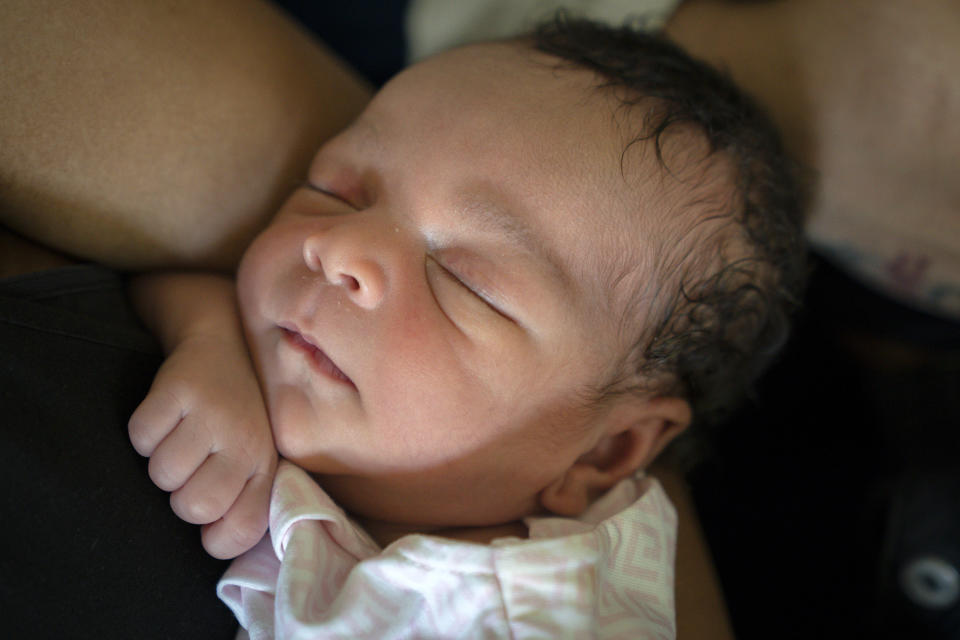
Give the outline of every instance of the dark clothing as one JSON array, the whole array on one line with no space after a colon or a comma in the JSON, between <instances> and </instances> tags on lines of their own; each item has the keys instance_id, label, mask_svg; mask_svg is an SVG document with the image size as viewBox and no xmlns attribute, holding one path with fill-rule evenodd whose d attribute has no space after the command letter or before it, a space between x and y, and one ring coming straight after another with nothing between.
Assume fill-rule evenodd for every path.
<instances>
[{"instance_id":1,"label":"dark clothing","mask_svg":"<svg viewBox=\"0 0 960 640\"><path fill-rule=\"evenodd\" d=\"M274 0L274 4L283 9L350 64L357 71L375 86L380 86L405 67L406 53L406 42L403 28L408 0L352 0L348 2L318 2L314 0Z\"/></svg>"},{"instance_id":2,"label":"dark clothing","mask_svg":"<svg viewBox=\"0 0 960 640\"><path fill-rule=\"evenodd\" d=\"M756 399L713 433L711 457L691 474L694 497L717 567L738 639L881 638L944 640L960 638L960 593L951 601L950 571L960 569L960 331L959 324L911 310L871 291L823 262L817 266L797 329L781 360L761 380ZM933 607L939 597L947 606Z\"/></svg>"},{"instance_id":3,"label":"dark clothing","mask_svg":"<svg viewBox=\"0 0 960 640\"><path fill-rule=\"evenodd\" d=\"M0 457L2 544L0 548L0 607L4 638L233 638L237 627L231 613L216 597L215 584L227 564L207 557L200 544L198 527L180 521L170 509L167 495L152 484L146 472L146 460L135 452L127 439L126 420L145 395L162 358L158 346L133 318L119 275L96 266L75 266L0 281Z\"/></svg>"}]
</instances>

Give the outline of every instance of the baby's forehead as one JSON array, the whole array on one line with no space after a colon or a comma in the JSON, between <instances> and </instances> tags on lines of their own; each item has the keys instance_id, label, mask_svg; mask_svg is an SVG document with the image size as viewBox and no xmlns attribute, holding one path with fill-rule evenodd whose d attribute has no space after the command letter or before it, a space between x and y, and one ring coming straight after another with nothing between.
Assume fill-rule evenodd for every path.
<instances>
[{"instance_id":1,"label":"baby's forehead","mask_svg":"<svg viewBox=\"0 0 960 640\"><path fill-rule=\"evenodd\" d=\"M381 91L352 130L373 146L404 150L403 161L416 166L416 160L440 155L456 161L468 156L479 195L466 192L477 211L485 212L484 194L507 191L514 195L496 203L496 208L527 211L535 218L531 227L565 261L570 277L593 307L608 315L619 315L645 291L663 254L682 246L698 216L690 216L686 206L693 201L704 155L703 138L679 129L663 137L662 155L657 153L652 140L641 138L649 105L641 101L627 109L615 91L606 88L594 72L580 69L518 41L467 46L436 55L404 71ZM493 226L496 231L514 234L509 225ZM518 192L526 202L518 204L514 197Z\"/></svg>"},{"instance_id":2,"label":"baby's forehead","mask_svg":"<svg viewBox=\"0 0 960 640\"><path fill-rule=\"evenodd\" d=\"M604 102L608 110L613 104L599 87L603 82L594 72L572 65L553 56L536 50L525 40L507 40L466 45L437 54L406 69L385 85L375 97L372 106L375 110L384 104L392 102L423 107L425 101L439 107L449 105L462 109L481 108L490 110L491 116L521 116L546 118L564 113L576 119L575 111L586 108L601 110ZM575 120L568 120L567 127L575 124Z\"/></svg>"},{"instance_id":3,"label":"baby's forehead","mask_svg":"<svg viewBox=\"0 0 960 640\"><path fill-rule=\"evenodd\" d=\"M395 77L387 86L393 85L395 79L410 76L420 76L427 72L431 74L428 80L421 80L439 90L459 86L474 80L485 74L492 75L502 85L510 85L517 79L529 74L546 71L551 74L558 71L556 58L537 51L520 39L467 44L444 51L411 65Z\"/></svg>"}]
</instances>

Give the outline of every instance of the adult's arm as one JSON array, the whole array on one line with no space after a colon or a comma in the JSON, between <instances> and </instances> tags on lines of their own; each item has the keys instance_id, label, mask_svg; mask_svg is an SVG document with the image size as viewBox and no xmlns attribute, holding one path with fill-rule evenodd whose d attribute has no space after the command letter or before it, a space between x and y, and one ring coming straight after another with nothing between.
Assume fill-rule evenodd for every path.
<instances>
[{"instance_id":1,"label":"adult's arm","mask_svg":"<svg viewBox=\"0 0 960 640\"><path fill-rule=\"evenodd\" d=\"M729 70L734 79L765 106L783 134L788 150L813 172L812 199L807 225L811 240L844 267L881 287L893 296L927 310L960 316L960 182L956 178L960 155L960 74L960 4L952 0L845 0L782 0L762 3L687 0L667 25L667 33L691 52Z\"/></svg>"},{"instance_id":2,"label":"adult's arm","mask_svg":"<svg viewBox=\"0 0 960 640\"><path fill-rule=\"evenodd\" d=\"M270 4L253 0L78 0L7 0L0 23L0 222L26 236L66 253L122 268L188 265L227 268L235 264L247 242L286 196L320 143L347 124L368 100L371 88Z\"/></svg>"},{"instance_id":3,"label":"adult's arm","mask_svg":"<svg viewBox=\"0 0 960 640\"><path fill-rule=\"evenodd\" d=\"M660 482L677 511L678 519L678 534L676 556L675 583L677 635L680 639L689 638L699 640L732 640L734 636L723 594L689 488L683 474L665 464L655 463L651 472Z\"/></svg>"}]
</instances>

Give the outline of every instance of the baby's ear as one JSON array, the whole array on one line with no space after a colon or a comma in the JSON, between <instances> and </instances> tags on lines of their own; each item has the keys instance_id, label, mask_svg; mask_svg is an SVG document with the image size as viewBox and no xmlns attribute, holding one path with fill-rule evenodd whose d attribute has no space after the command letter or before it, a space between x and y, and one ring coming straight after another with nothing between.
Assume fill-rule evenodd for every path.
<instances>
[{"instance_id":1,"label":"baby's ear","mask_svg":"<svg viewBox=\"0 0 960 640\"><path fill-rule=\"evenodd\" d=\"M565 473L540 492L541 506L553 513L565 516L577 516L595 499L622 479L647 466L671 440L681 433L691 422L692 412L686 400L673 397L660 397L652 399L620 398L602 418L602 435L594 447L579 458Z\"/></svg>"}]
</instances>

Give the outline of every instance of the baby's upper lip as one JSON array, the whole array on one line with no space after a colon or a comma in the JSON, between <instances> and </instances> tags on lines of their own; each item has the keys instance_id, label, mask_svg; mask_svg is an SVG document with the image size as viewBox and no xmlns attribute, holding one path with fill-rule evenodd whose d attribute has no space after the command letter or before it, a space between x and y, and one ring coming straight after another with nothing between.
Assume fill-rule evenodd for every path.
<instances>
[{"instance_id":1,"label":"baby's upper lip","mask_svg":"<svg viewBox=\"0 0 960 640\"><path fill-rule=\"evenodd\" d=\"M305 341L315 348L319 349L320 348L316 340L310 336L306 334L293 322L286 321L278 323L279 328L289 333L298 335Z\"/></svg>"},{"instance_id":2,"label":"baby's upper lip","mask_svg":"<svg viewBox=\"0 0 960 640\"><path fill-rule=\"evenodd\" d=\"M289 322L284 322L277 325L284 331L293 337L296 342L301 342L310 347L316 352L313 355L315 361L325 373L346 383L356 389L356 386L348 375L344 373L328 354L320 347L317 340L299 329L296 324Z\"/></svg>"}]
</instances>

